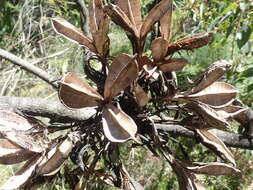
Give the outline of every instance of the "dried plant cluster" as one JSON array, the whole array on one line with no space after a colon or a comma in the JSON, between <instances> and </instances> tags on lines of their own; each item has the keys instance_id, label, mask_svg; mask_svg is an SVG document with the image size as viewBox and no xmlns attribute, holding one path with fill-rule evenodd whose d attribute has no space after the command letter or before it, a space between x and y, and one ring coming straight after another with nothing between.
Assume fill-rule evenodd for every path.
<instances>
[{"instance_id":1,"label":"dried plant cluster","mask_svg":"<svg viewBox=\"0 0 253 190\"><path fill-rule=\"evenodd\" d=\"M235 162L233 155L226 146L210 129L230 130L229 118L243 123L245 108L233 105L234 100L238 92L232 85L218 81L230 67L229 63L224 60L217 61L207 68L205 72L183 86L177 86L176 71L181 71L189 62L182 58L173 58L174 53L183 50L192 50L207 45L212 37L212 33L199 34L171 43L172 9L172 0L163 0L152 8L146 18L141 18L140 0L115 0L115 4L104 5L101 0L91 0L89 7L89 25L91 37L85 36L83 32L68 22L60 18L52 18L52 24L56 32L73 41L78 43L92 53L92 56L85 65L85 71L93 86L84 81L82 77L74 73L69 73L62 77L59 83L59 100L70 109L78 109L90 107L95 107L97 113L88 120L72 123L68 133L54 139L49 139L48 135L57 130L50 130L41 121L26 115L9 110L1 110L1 115L0 164L14 164L26 161L23 167L0 188L4 189L31 188L51 180L63 165L64 161L70 157L77 167L72 170L65 168L66 178L72 188L77 190L89 188L89 179L99 183L101 182L127 190L140 190L144 188L130 176L120 158L118 147L120 143L133 139L133 146L143 146L156 155L166 159L177 176L180 189L185 190L199 190L205 189L195 174L222 175L240 174ZM193 131L197 140L219 157L222 161L209 163L195 162L190 159L180 160L167 144L170 134L156 129L156 123L161 123L173 125L181 125ZM118 25L124 30L132 45L133 55L121 54L115 57L110 57L110 40L108 36L110 21ZM144 47L147 36L157 22L159 27L159 34L151 43L151 57L144 56ZM97 163L102 160L104 164L102 168ZM96 62L96 68L92 63ZM61 130L60 126L57 131Z\"/></svg>"}]
</instances>

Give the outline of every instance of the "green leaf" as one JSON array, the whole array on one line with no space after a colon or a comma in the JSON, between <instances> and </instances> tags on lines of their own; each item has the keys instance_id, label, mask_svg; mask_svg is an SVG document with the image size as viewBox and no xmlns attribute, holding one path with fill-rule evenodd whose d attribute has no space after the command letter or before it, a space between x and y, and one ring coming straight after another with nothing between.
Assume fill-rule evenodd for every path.
<instances>
[{"instance_id":1,"label":"green leaf","mask_svg":"<svg viewBox=\"0 0 253 190\"><path fill-rule=\"evenodd\" d=\"M242 28L241 34L240 32L239 34L239 38L237 38L237 44L239 49L241 49L250 38L252 31L252 29L250 25L244 25Z\"/></svg>"},{"instance_id":2,"label":"green leaf","mask_svg":"<svg viewBox=\"0 0 253 190\"><path fill-rule=\"evenodd\" d=\"M253 67L251 67L245 70L241 73L239 74L239 78L244 77L252 77L253 75Z\"/></svg>"}]
</instances>

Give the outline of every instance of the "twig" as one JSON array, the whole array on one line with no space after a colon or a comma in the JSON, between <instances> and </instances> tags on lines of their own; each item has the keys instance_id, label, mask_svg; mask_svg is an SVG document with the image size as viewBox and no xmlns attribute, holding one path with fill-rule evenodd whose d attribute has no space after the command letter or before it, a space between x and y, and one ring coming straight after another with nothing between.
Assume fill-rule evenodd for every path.
<instances>
[{"instance_id":1,"label":"twig","mask_svg":"<svg viewBox=\"0 0 253 190\"><path fill-rule=\"evenodd\" d=\"M4 58L4 59L8 60L14 64L19 66L23 69L33 74L46 82L52 86L52 87L57 88L58 88L58 84L55 82L55 78L51 76L46 72L38 67L37 67L30 63L22 59L11 53L0 48L0 57Z\"/></svg>"}]
</instances>

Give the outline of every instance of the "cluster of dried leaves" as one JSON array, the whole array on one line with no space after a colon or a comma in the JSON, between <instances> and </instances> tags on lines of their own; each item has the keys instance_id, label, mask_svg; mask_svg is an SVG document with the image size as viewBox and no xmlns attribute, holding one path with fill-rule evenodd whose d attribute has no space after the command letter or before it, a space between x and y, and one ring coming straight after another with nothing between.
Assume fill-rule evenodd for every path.
<instances>
[{"instance_id":1,"label":"cluster of dried leaves","mask_svg":"<svg viewBox=\"0 0 253 190\"><path fill-rule=\"evenodd\" d=\"M95 61L99 69L93 68L91 62L86 63L85 68L86 73L96 87L90 85L75 73L69 73L64 76L59 83L59 99L67 107L71 109L78 109L90 107L95 107L97 112L93 117L82 122L72 123L68 128L72 129L66 134L50 140L48 135L61 129L50 130L40 121L25 115L16 113L10 110L1 110L0 131L0 164L14 164L26 161L23 167L0 188L9 189L25 188L45 182L57 173L69 156L78 167L72 170L65 167L66 179L75 190L89 188L89 180L106 183L127 190L140 190L144 188L130 176L119 157L118 144L133 139L136 146L144 146L158 156L164 157L171 166L178 178L180 189L195 190L205 189L194 174L219 175L239 174L233 155L223 142L209 130L214 128L222 130L230 129L229 119L243 122L245 109L232 104L237 94L237 90L232 85L218 81L229 68L229 63L223 60L213 63L202 75L182 86L177 86L175 71L181 71L185 65L190 64L185 58L173 58L174 53L181 50L192 50L208 44L212 38L212 33L199 34L170 43L173 5L171 0L163 0L154 7L145 19L141 18L140 0L115 0L115 4L104 5L101 0L91 0L89 7L89 25L92 38L85 36L82 31L61 18L53 18L52 23L56 32L73 41L85 47L93 53L91 60ZM207 163L196 162L189 160L179 160L167 145L167 138L169 134L160 133L155 126L155 122L164 123L172 123L176 125L181 125L195 132L198 141L208 148L224 161ZM110 57L110 41L108 36L110 20L121 27L125 32L132 44L133 50L133 55L121 54L115 57ZM157 22L160 34L151 43L151 57L143 55L146 37ZM105 165L102 169L97 164L99 160L103 160ZM174 119L170 118L174 112Z\"/></svg>"}]
</instances>

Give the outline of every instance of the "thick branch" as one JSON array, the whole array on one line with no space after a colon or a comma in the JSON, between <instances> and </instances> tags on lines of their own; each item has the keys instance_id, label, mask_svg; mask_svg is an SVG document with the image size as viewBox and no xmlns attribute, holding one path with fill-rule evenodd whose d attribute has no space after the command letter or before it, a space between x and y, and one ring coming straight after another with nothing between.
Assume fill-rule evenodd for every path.
<instances>
[{"instance_id":1,"label":"thick branch","mask_svg":"<svg viewBox=\"0 0 253 190\"><path fill-rule=\"evenodd\" d=\"M57 122L64 123L74 121L79 121L87 119L95 113L95 109L70 110L66 108L59 102L47 100L40 99L12 97L0 97L0 108L7 107L5 106L11 107L27 114L34 116L40 116L50 118L52 122ZM253 150L253 140L245 135L228 132L217 130L213 130L216 135L227 145L231 147L235 147L240 148L249 149ZM160 130L165 131L173 135L182 136L191 138L195 138L195 133L179 125L174 125L156 124L157 129Z\"/></svg>"},{"instance_id":2,"label":"thick branch","mask_svg":"<svg viewBox=\"0 0 253 190\"><path fill-rule=\"evenodd\" d=\"M89 118L95 113L95 109L90 109L92 108L87 109L73 110L68 109L65 107L59 102L47 100L45 100L37 98L30 98L10 97L6 97L2 96L4 97L0 97L0 108L10 107L16 110L18 110L26 114L34 116L38 116L45 117L50 119L50 122L54 122L65 123L69 122L85 120Z\"/></svg>"},{"instance_id":3,"label":"thick branch","mask_svg":"<svg viewBox=\"0 0 253 190\"><path fill-rule=\"evenodd\" d=\"M212 132L222 140L227 146L231 147L240 148L249 149L253 150L253 138L246 135L238 134L230 132L223 131L215 129L212 129ZM171 125L157 124L156 126L158 130L165 131L171 134L178 136L182 136L191 138L195 138L194 132L182 126L178 125Z\"/></svg>"},{"instance_id":4,"label":"thick branch","mask_svg":"<svg viewBox=\"0 0 253 190\"><path fill-rule=\"evenodd\" d=\"M54 78L48 74L48 73L41 69L26 61L9 52L2 49L0 49L0 57L4 58L4 59L8 60L14 64L19 66L23 69L31 73L48 83L55 88L59 87L58 86L56 82L54 82L55 78Z\"/></svg>"}]
</instances>

